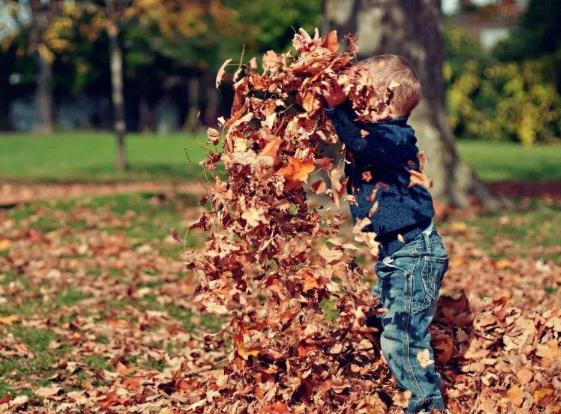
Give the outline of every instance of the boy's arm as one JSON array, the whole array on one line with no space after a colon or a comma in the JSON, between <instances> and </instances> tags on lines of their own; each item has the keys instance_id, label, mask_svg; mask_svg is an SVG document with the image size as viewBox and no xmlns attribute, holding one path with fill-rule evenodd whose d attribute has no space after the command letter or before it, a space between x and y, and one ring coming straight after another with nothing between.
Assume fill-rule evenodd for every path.
<instances>
[{"instance_id":1,"label":"boy's arm","mask_svg":"<svg viewBox=\"0 0 561 414\"><path fill-rule=\"evenodd\" d=\"M346 102L334 108L325 108L325 111L332 121L338 136L348 149L352 152L358 154L363 154L370 157L380 165L385 165L389 166L401 164L403 161L400 156L404 148L407 143L390 134L386 134L382 129L380 134L370 134L365 130L359 127L359 123L352 119L353 110L350 101Z\"/></svg>"}]
</instances>

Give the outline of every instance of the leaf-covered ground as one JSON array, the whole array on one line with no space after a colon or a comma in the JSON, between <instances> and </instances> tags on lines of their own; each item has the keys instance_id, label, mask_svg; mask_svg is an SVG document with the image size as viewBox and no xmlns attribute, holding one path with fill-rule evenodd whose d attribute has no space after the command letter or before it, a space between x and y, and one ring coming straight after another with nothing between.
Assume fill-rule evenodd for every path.
<instances>
[{"instance_id":1,"label":"leaf-covered ground","mask_svg":"<svg viewBox=\"0 0 561 414\"><path fill-rule=\"evenodd\" d=\"M201 237L182 230L199 214L195 199L189 196L142 194L36 203L0 210L0 412L140 412L169 413L201 408L192 402L201 385L197 379L204 373L216 373L230 345L212 349L203 339L202 331L218 331L221 321L197 312L189 299L194 285L183 267L181 253L185 247L201 245ZM451 268L444 281L438 317L432 329L438 367L445 381L444 392L453 412L560 412L561 309L561 205L551 202L527 202L526 211L481 216L476 212L455 213L440 227L451 253ZM372 280L373 259L364 255L360 262Z\"/></svg>"}]
</instances>

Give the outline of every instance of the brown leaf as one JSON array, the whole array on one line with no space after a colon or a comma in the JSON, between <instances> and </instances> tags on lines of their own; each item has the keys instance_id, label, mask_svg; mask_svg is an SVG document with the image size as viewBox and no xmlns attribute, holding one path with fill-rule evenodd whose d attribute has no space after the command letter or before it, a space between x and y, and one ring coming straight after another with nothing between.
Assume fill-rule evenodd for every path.
<instances>
[{"instance_id":1,"label":"brown leaf","mask_svg":"<svg viewBox=\"0 0 561 414\"><path fill-rule=\"evenodd\" d=\"M218 71L217 74L216 78L215 87L218 89L221 83L225 73L226 69L226 68L228 65L232 60L233 59L227 59L221 66Z\"/></svg>"},{"instance_id":2,"label":"brown leaf","mask_svg":"<svg viewBox=\"0 0 561 414\"><path fill-rule=\"evenodd\" d=\"M331 53L337 53L337 52L339 48L339 43L337 37L337 32L338 31L334 30L330 32L329 32L324 41L323 46L328 49Z\"/></svg>"}]
</instances>

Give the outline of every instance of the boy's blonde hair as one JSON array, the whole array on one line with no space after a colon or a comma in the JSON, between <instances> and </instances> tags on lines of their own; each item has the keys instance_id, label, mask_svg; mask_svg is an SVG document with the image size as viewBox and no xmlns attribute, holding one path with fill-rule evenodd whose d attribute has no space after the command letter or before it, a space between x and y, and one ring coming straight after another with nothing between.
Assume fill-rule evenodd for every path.
<instances>
[{"instance_id":1,"label":"boy's blonde hair","mask_svg":"<svg viewBox=\"0 0 561 414\"><path fill-rule=\"evenodd\" d=\"M357 66L368 70L369 76L375 87L381 90L388 88L393 89L393 96L391 99L391 109L393 114L399 116L408 116L420 101L421 93L421 85L416 74L407 61L399 56L391 54L383 54L359 61Z\"/></svg>"}]
</instances>

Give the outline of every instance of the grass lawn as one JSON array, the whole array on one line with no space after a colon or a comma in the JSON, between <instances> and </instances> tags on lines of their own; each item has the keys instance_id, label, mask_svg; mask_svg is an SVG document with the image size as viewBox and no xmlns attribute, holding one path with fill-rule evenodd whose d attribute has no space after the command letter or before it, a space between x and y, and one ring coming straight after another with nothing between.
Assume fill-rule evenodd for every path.
<instances>
[{"instance_id":1,"label":"grass lawn","mask_svg":"<svg viewBox=\"0 0 561 414\"><path fill-rule=\"evenodd\" d=\"M472 141L460 141L458 146L462 158L473 168L477 171L484 180L492 182L503 181L561 181L561 145L536 146L528 148L514 143L500 143Z\"/></svg>"},{"instance_id":2,"label":"grass lawn","mask_svg":"<svg viewBox=\"0 0 561 414\"><path fill-rule=\"evenodd\" d=\"M130 171L123 173L116 172L114 161L114 139L110 133L61 133L48 137L39 137L26 134L0 134L0 179L27 181L64 181L81 182L102 181L179 180L191 179L200 174L201 169L197 164L212 147L203 136L179 133L163 136L147 134L130 134L127 142L130 165ZM462 157L487 181L561 181L561 145L553 146L539 146L528 148L512 143L502 143L459 141L459 150Z\"/></svg>"},{"instance_id":3,"label":"grass lawn","mask_svg":"<svg viewBox=\"0 0 561 414\"><path fill-rule=\"evenodd\" d=\"M0 178L27 181L64 181L81 182L104 181L179 180L192 179L203 170L196 164L206 155L210 147L202 136L180 133L163 136L152 134L130 134L127 143L130 170L124 173L118 172L115 167L115 139L110 133L66 133L43 137L39 137L27 134L0 134Z\"/></svg>"}]
</instances>

